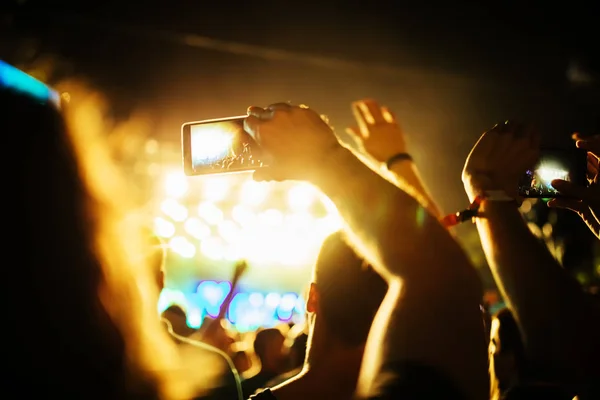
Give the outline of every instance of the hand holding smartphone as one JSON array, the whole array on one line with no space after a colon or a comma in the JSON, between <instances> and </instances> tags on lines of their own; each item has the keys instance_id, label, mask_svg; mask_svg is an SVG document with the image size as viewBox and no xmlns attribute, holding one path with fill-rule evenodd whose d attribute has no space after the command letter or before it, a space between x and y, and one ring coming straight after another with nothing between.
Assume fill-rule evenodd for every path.
<instances>
[{"instance_id":1,"label":"hand holding smartphone","mask_svg":"<svg viewBox=\"0 0 600 400\"><path fill-rule=\"evenodd\" d=\"M527 198L554 198L563 197L563 195L551 185L552 180L557 179L566 180L582 186L587 186L586 174L587 166L587 156L586 152L579 149L572 149L566 150L560 149L542 149L539 161L534 168L527 171L522 177L519 182L518 194L522 197Z\"/></svg>"},{"instance_id":2,"label":"hand holding smartphone","mask_svg":"<svg viewBox=\"0 0 600 400\"><path fill-rule=\"evenodd\" d=\"M233 117L183 123L181 131L184 172L189 176L216 174L247 171L251 171L268 166L270 160L268 155L244 129L244 121L246 116Z\"/></svg>"}]
</instances>

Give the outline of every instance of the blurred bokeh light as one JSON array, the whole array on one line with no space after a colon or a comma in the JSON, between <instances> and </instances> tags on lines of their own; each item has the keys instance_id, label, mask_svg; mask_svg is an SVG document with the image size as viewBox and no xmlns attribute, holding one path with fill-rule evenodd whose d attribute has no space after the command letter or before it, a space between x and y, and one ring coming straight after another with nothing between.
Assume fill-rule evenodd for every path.
<instances>
[{"instance_id":1,"label":"blurred bokeh light","mask_svg":"<svg viewBox=\"0 0 600 400\"><path fill-rule=\"evenodd\" d=\"M214 317L231 289L230 280L235 262L244 258L249 264L249 271L243 278L227 313L227 318L240 332L289 321L300 322L304 317L304 292L321 244L327 235L341 228L341 220L334 205L311 185L297 182L255 182L250 173L186 177L179 167L165 169L154 189L153 202L153 231L164 240L168 247L167 272L167 288L162 292L159 304L159 312L174 304L182 306L188 314L188 325L198 328L206 316Z\"/></svg>"}]
</instances>

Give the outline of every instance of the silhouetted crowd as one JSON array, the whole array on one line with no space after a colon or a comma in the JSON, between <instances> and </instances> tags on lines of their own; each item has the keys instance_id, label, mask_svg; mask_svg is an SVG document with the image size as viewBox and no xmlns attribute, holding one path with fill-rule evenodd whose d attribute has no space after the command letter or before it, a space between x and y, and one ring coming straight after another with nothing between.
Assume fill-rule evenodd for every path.
<instances>
[{"instance_id":1,"label":"silhouetted crowd","mask_svg":"<svg viewBox=\"0 0 600 400\"><path fill-rule=\"evenodd\" d=\"M600 301L567 272L529 228L520 211L519 179L538 162L541 134L526 124L502 122L481 135L466 159L461 181L470 203L458 214L444 215L422 182L397 118L389 109L368 98L351 104L357 125L346 130L355 143L342 143L328 122L308 106L283 103L249 108L244 129L274 158L271 166L254 171L254 180L309 182L335 203L345 227L324 240L315 264L307 297L305 325L284 325L241 335L229 326L224 315L231 298L226 298L217 318L206 319L199 330L189 328L185 311L174 305L158 316L157 301L165 276L165 245L133 217L134 203L122 171L107 149L103 106L98 95L85 88L68 84L55 90L0 61L0 130L6 139L5 207L11 220L7 247L16 257L6 265L4 291L7 304L3 327L4 398L119 399L281 399L600 399ZM562 196L549 201L547 206L574 210L600 240L600 136L577 136L574 146L587 152L587 185L560 179L550 183ZM483 304L483 283L456 238L451 225L472 220L477 228L486 259L507 308L491 315ZM247 266L240 261L231 282L237 282Z\"/></svg>"}]
</instances>

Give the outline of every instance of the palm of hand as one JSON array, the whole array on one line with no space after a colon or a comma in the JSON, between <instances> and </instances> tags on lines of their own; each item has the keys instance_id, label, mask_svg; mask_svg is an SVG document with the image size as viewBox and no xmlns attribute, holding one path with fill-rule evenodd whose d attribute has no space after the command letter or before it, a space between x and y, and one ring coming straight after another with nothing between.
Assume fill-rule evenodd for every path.
<instances>
[{"instance_id":1,"label":"palm of hand","mask_svg":"<svg viewBox=\"0 0 600 400\"><path fill-rule=\"evenodd\" d=\"M353 102L352 107L357 126L347 129L347 133L356 140L358 146L362 152L367 154L376 161L385 162L393 155L406 152L406 144L403 132L397 122L396 118L388 108L382 106L374 100L370 99Z\"/></svg>"},{"instance_id":2,"label":"palm of hand","mask_svg":"<svg viewBox=\"0 0 600 400\"><path fill-rule=\"evenodd\" d=\"M393 155L406 152L406 144L403 132L397 124L393 123L387 123L368 127L365 132L361 130L361 145L365 152L375 159L381 162L385 162Z\"/></svg>"}]
</instances>

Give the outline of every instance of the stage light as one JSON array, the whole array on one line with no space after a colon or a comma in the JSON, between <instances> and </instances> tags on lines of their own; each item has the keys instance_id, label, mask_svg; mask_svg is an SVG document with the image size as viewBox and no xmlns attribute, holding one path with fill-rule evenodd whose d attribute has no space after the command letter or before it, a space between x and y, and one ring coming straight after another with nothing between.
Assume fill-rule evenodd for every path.
<instances>
[{"instance_id":1,"label":"stage light","mask_svg":"<svg viewBox=\"0 0 600 400\"><path fill-rule=\"evenodd\" d=\"M207 200L213 202L218 202L224 199L227 195L230 189L230 183L227 177L219 176L209 176L203 178L203 197Z\"/></svg>"},{"instance_id":2,"label":"stage light","mask_svg":"<svg viewBox=\"0 0 600 400\"><path fill-rule=\"evenodd\" d=\"M264 182L257 182L250 179L243 183L240 193L240 202L243 204L253 206L257 206L264 202L269 192L269 184Z\"/></svg>"},{"instance_id":3,"label":"stage light","mask_svg":"<svg viewBox=\"0 0 600 400\"><path fill-rule=\"evenodd\" d=\"M209 226L208 226L199 219L194 217L190 217L185 221L184 226L185 231L190 235L196 239L201 240L208 238L211 234L211 230Z\"/></svg>"},{"instance_id":4,"label":"stage light","mask_svg":"<svg viewBox=\"0 0 600 400\"><path fill-rule=\"evenodd\" d=\"M154 232L159 236L165 238L170 238L175 234L176 230L174 224L167 220L161 217L156 217L154 220Z\"/></svg>"},{"instance_id":5,"label":"stage light","mask_svg":"<svg viewBox=\"0 0 600 400\"><path fill-rule=\"evenodd\" d=\"M184 221L188 215L188 210L186 207L179 203L174 199L168 198L162 202L161 207L160 206L162 212L171 218L175 221L180 222Z\"/></svg>"},{"instance_id":6,"label":"stage light","mask_svg":"<svg viewBox=\"0 0 600 400\"><path fill-rule=\"evenodd\" d=\"M188 182L186 176L181 172L172 172L167 174L165 178L165 190L168 196L175 198L179 198L185 195L189 188Z\"/></svg>"},{"instance_id":7,"label":"stage light","mask_svg":"<svg viewBox=\"0 0 600 400\"><path fill-rule=\"evenodd\" d=\"M223 219L223 211L217 207L213 202L206 201L199 204L198 209L198 215L203 219L210 225L216 225L220 223Z\"/></svg>"},{"instance_id":8,"label":"stage light","mask_svg":"<svg viewBox=\"0 0 600 400\"><path fill-rule=\"evenodd\" d=\"M196 253L196 249L194 245L188 241L189 240L182 236L177 236L172 238L169 242L169 248L174 252L185 258L192 258Z\"/></svg>"},{"instance_id":9,"label":"stage light","mask_svg":"<svg viewBox=\"0 0 600 400\"><path fill-rule=\"evenodd\" d=\"M290 208L294 211L300 212L305 211L315 202L317 193L316 189L312 185L306 184L297 184L291 188L288 192L288 201Z\"/></svg>"}]
</instances>

